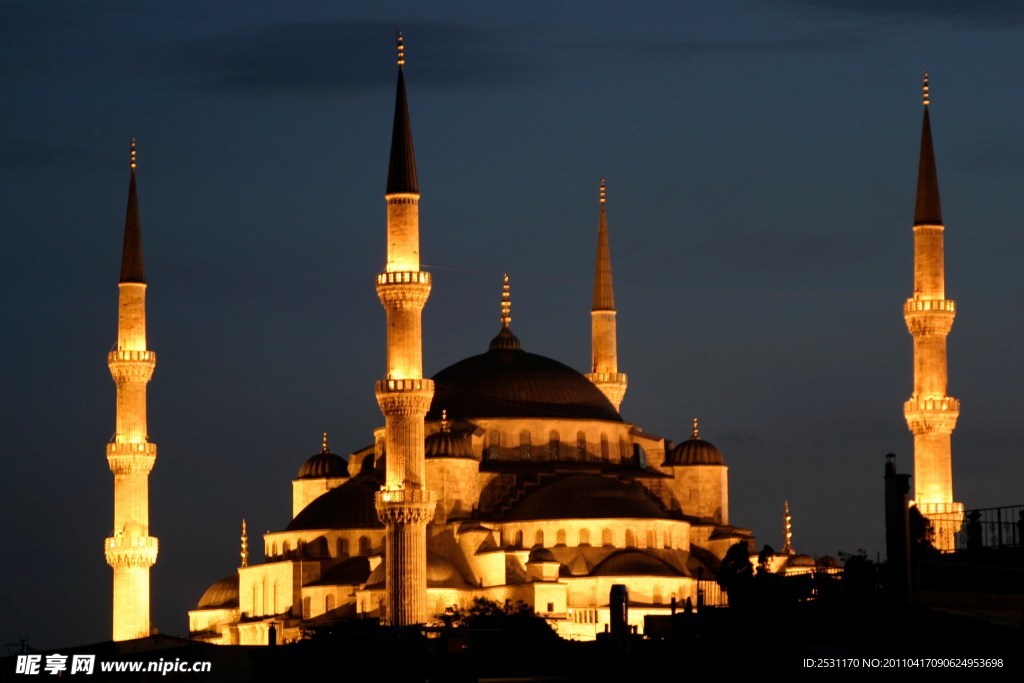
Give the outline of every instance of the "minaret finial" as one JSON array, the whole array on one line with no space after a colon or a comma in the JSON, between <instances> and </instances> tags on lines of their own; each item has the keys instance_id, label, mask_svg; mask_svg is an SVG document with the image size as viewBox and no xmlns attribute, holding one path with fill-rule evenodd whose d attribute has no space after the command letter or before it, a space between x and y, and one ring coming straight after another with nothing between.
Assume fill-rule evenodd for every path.
<instances>
[{"instance_id":1,"label":"minaret finial","mask_svg":"<svg viewBox=\"0 0 1024 683\"><path fill-rule=\"evenodd\" d=\"M792 540L793 536L792 531L792 519L787 498L784 503L784 544L781 552L784 554L791 555L795 553L792 544Z\"/></svg>"},{"instance_id":2,"label":"minaret finial","mask_svg":"<svg viewBox=\"0 0 1024 683\"><path fill-rule=\"evenodd\" d=\"M449 432L449 424L447 418L447 410L442 408L441 432Z\"/></svg>"},{"instance_id":3,"label":"minaret finial","mask_svg":"<svg viewBox=\"0 0 1024 683\"><path fill-rule=\"evenodd\" d=\"M136 138L132 135L130 145L130 168L134 171L137 166L137 159Z\"/></svg>"},{"instance_id":4,"label":"minaret finial","mask_svg":"<svg viewBox=\"0 0 1024 683\"><path fill-rule=\"evenodd\" d=\"M404 40L401 31L396 29L397 62L397 64L400 68L404 66L405 62L404 45Z\"/></svg>"},{"instance_id":5,"label":"minaret finial","mask_svg":"<svg viewBox=\"0 0 1024 683\"><path fill-rule=\"evenodd\" d=\"M925 70L923 78L923 105L927 107L930 103L929 80L929 74L927 70Z\"/></svg>"},{"instance_id":6,"label":"minaret finial","mask_svg":"<svg viewBox=\"0 0 1024 683\"><path fill-rule=\"evenodd\" d=\"M509 276L506 272L504 275L501 308L501 319L503 327L507 328L510 327L511 319L511 308L510 291Z\"/></svg>"},{"instance_id":7,"label":"minaret finial","mask_svg":"<svg viewBox=\"0 0 1024 683\"><path fill-rule=\"evenodd\" d=\"M696 440L700 440L698 419L699 418L695 417L692 420L692 431L691 438Z\"/></svg>"},{"instance_id":8,"label":"minaret finial","mask_svg":"<svg viewBox=\"0 0 1024 683\"><path fill-rule=\"evenodd\" d=\"M606 181L603 176L600 181L600 186L599 193L600 203L602 204L606 203Z\"/></svg>"},{"instance_id":9,"label":"minaret finial","mask_svg":"<svg viewBox=\"0 0 1024 683\"><path fill-rule=\"evenodd\" d=\"M241 550L240 554L241 560L241 567L248 567L248 538L246 521L243 517L242 522L242 531L240 539L241 541Z\"/></svg>"},{"instance_id":10,"label":"minaret finial","mask_svg":"<svg viewBox=\"0 0 1024 683\"><path fill-rule=\"evenodd\" d=\"M326 454L330 453L328 442L328 434L326 431L322 433L322 454Z\"/></svg>"}]
</instances>

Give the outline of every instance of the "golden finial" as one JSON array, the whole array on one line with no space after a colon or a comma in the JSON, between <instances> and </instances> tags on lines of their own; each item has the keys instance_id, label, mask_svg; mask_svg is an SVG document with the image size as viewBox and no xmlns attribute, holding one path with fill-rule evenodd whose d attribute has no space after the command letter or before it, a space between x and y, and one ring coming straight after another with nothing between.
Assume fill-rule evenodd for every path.
<instances>
[{"instance_id":1,"label":"golden finial","mask_svg":"<svg viewBox=\"0 0 1024 683\"><path fill-rule=\"evenodd\" d=\"M444 432L449 432L449 425L447 419L447 410L442 408L442 412L441 431Z\"/></svg>"},{"instance_id":2,"label":"golden finial","mask_svg":"<svg viewBox=\"0 0 1024 683\"><path fill-rule=\"evenodd\" d=\"M600 203L602 204L606 203L606 184L605 179L606 178L602 177L600 183L600 191L599 189Z\"/></svg>"},{"instance_id":3,"label":"golden finial","mask_svg":"<svg viewBox=\"0 0 1024 683\"><path fill-rule=\"evenodd\" d=\"M328 442L328 435L326 431L322 433L322 454L326 454L330 453Z\"/></svg>"},{"instance_id":4,"label":"golden finial","mask_svg":"<svg viewBox=\"0 0 1024 683\"><path fill-rule=\"evenodd\" d=\"M787 499L784 503L784 545L782 549L782 553L787 554L794 554L792 543L792 519Z\"/></svg>"},{"instance_id":5,"label":"golden finial","mask_svg":"<svg viewBox=\"0 0 1024 683\"><path fill-rule=\"evenodd\" d=\"M130 146L130 167L132 170L136 170L137 161L136 138L132 135Z\"/></svg>"},{"instance_id":6,"label":"golden finial","mask_svg":"<svg viewBox=\"0 0 1024 683\"><path fill-rule=\"evenodd\" d=\"M510 313L511 309L509 276L506 272L504 276L502 297L501 306L501 320L504 327L510 327L511 317Z\"/></svg>"},{"instance_id":7,"label":"golden finial","mask_svg":"<svg viewBox=\"0 0 1024 683\"><path fill-rule=\"evenodd\" d=\"M926 107L930 104L929 81L929 74L927 70L924 72L923 83L923 103Z\"/></svg>"},{"instance_id":8,"label":"golden finial","mask_svg":"<svg viewBox=\"0 0 1024 683\"><path fill-rule=\"evenodd\" d=\"M698 418L694 417L692 420L692 431L691 438L699 440L700 439L699 432Z\"/></svg>"},{"instance_id":9,"label":"golden finial","mask_svg":"<svg viewBox=\"0 0 1024 683\"><path fill-rule=\"evenodd\" d=\"M246 521L243 517L242 524L242 531L240 539L241 541L241 550L240 554L241 560L241 567L248 567L248 538Z\"/></svg>"},{"instance_id":10,"label":"golden finial","mask_svg":"<svg viewBox=\"0 0 1024 683\"><path fill-rule=\"evenodd\" d=\"M403 67L405 62L404 51L404 43L403 36L401 31L396 31L397 53L397 64L399 67Z\"/></svg>"}]
</instances>

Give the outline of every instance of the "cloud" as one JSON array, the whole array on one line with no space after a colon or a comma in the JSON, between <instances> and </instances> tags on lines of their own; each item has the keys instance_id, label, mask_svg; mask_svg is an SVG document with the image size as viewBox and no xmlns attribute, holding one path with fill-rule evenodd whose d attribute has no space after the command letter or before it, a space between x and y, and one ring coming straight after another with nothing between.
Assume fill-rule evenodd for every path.
<instances>
[{"instance_id":1,"label":"cloud","mask_svg":"<svg viewBox=\"0 0 1024 683\"><path fill-rule=\"evenodd\" d=\"M268 92L336 92L340 90L370 90L392 87L395 25L381 22L336 21L278 24L247 31L190 41L178 54L178 65L204 86ZM415 64L417 87L493 88L527 84L543 76L547 68L536 52L525 51L526 36L513 29L487 30L448 23L403 23L409 68Z\"/></svg>"}]
</instances>

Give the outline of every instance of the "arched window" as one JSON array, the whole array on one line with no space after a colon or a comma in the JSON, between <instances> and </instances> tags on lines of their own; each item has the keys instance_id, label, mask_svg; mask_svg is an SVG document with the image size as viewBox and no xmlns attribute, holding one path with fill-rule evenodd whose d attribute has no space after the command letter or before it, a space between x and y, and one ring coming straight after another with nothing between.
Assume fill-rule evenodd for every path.
<instances>
[{"instance_id":1,"label":"arched window","mask_svg":"<svg viewBox=\"0 0 1024 683\"><path fill-rule=\"evenodd\" d=\"M556 531L556 545L563 546L566 544L566 532L563 528Z\"/></svg>"},{"instance_id":2,"label":"arched window","mask_svg":"<svg viewBox=\"0 0 1024 683\"><path fill-rule=\"evenodd\" d=\"M576 456L578 460L582 461L586 459L587 447L587 442L585 433L581 431L577 435L577 439Z\"/></svg>"},{"instance_id":3,"label":"arched window","mask_svg":"<svg viewBox=\"0 0 1024 683\"><path fill-rule=\"evenodd\" d=\"M369 556L371 548L370 543L370 539L365 536L360 536L358 542L359 556Z\"/></svg>"},{"instance_id":4,"label":"arched window","mask_svg":"<svg viewBox=\"0 0 1024 683\"><path fill-rule=\"evenodd\" d=\"M578 539L578 545L583 546L589 546L591 542L590 529L584 528L579 530Z\"/></svg>"},{"instance_id":5,"label":"arched window","mask_svg":"<svg viewBox=\"0 0 1024 683\"><path fill-rule=\"evenodd\" d=\"M529 460L531 457L531 448L532 442L531 433L527 430L520 431L520 460Z\"/></svg>"},{"instance_id":6,"label":"arched window","mask_svg":"<svg viewBox=\"0 0 1024 683\"><path fill-rule=\"evenodd\" d=\"M551 431L549 435L548 457L552 460L558 460L560 453L560 434L556 431Z\"/></svg>"},{"instance_id":7,"label":"arched window","mask_svg":"<svg viewBox=\"0 0 1024 683\"><path fill-rule=\"evenodd\" d=\"M329 613L333 611L336 607L335 602L335 597L333 593L327 595L325 599L325 612Z\"/></svg>"},{"instance_id":8,"label":"arched window","mask_svg":"<svg viewBox=\"0 0 1024 683\"><path fill-rule=\"evenodd\" d=\"M271 547L271 556L276 558L278 554L277 549L277 544L278 543L274 542Z\"/></svg>"},{"instance_id":9,"label":"arched window","mask_svg":"<svg viewBox=\"0 0 1024 683\"><path fill-rule=\"evenodd\" d=\"M270 614L277 614L279 611L278 605L279 589L279 581L275 579L273 586L273 590L271 607Z\"/></svg>"},{"instance_id":10,"label":"arched window","mask_svg":"<svg viewBox=\"0 0 1024 683\"><path fill-rule=\"evenodd\" d=\"M258 616L258 604L259 604L257 583L256 585L255 581L252 586L252 599L251 616Z\"/></svg>"},{"instance_id":11,"label":"arched window","mask_svg":"<svg viewBox=\"0 0 1024 683\"><path fill-rule=\"evenodd\" d=\"M311 597L304 597L302 600L302 615L303 619L309 619L311 610Z\"/></svg>"},{"instance_id":12,"label":"arched window","mask_svg":"<svg viewBox=\"0 0 1024 683\"><path fill-rule=\"evenodd\" d=\"M261 595L262 601L261 610L261 614L269 614L268 605L268 601L267 580L264 576L261 581Z\"/></svg>"},{"instance_id":13,"label":"arched window","mask_svg":"<svg viewBox=\"0 0 1024 683\"><path fill-rule=\"evenodd\" d=\"M602 530L602 546L613 546L613 534L611 529L607 528Z\"/></svg>"},{"instance_id":14,"label":"arched window","mask_svg":"<svg viewBox=\"0 0 1024 683\"><path fill-rule=\"evenodd\" d=\"M631 453L628 442L624 437L620 437L619 442L619 460L626 460L630 457Z\"/></svg>"},{"instance_id":15,"label":"arched window","mask_svg":"<svg viewBox=\"0 0 1024 683\"><path fill-rule=\"evenodd\" d=\"M340 538L336 540L337 555L339 558L347 556L349 551L348 540L343 538Z\"/></svg>"},{"instance_id":16,"label":"arched window","mask_svg":"<svg viewBox=\"0 0 1024 683\"><path fill-rule=\"evenodd\" d=\"M297 541L296 555L297 559L304 559L305 553L305 541L301 539Z\"/></svg>"},{"instance_id":17,"label":"arched window","mask_svg":"<svg viewBox=\"0 0 1024 683\"><path fill-rule=\"evenodd\" d=\"M518 529L514 532L513 540L513 544L514 548L519 549L523 548L523 534L522 530Z\"/></svg>"},{"instance_id":18,"label":"arched window","mask_svg":"<svg viewBox=\"0 0 1024 683\"><path fill-rule=\"evenodd\" d=\"M289 557L291 550L289 541L283 541L282 551L283 559L290 559Z\"/></svg>"},{"instance_id":19,"label":"arched window","mask_svg":"<svg viewBox=\"0 0 1024 683\"><path fill-rule=\"evenodd\" d=\"M534 532L534 547L544 547L544 532L539 529Z\"/></svg>"},{"instance_id":20,"label":"arched window","mask_svg":"<svg viewBox=\"0 0 1024 683\"><path fill-rule=\"evenodd\" d=\"M646 533L646 547L651 548L656 548L656 532L653 530L648 530Z\"/></svg>"},{"instance_id":21,"label":"arched window","mask_svg":"<svg viewBox=\"0 0 1024 683\"><path fill-rule=\"evenodd\" d=\"M663 532L663 547L667 549L672 548L672 538L670 529Z\"/></svg>"},{"instance_id":22,"label":"arched window","mask_svg":"<svg viewBox=\"0 0 1024 683\"><path fill-rule=\"evenodd\" d=\"M487 459L498 459L500 447L500 432L496 430L491 430L488 436Z\"/></svg>"},{"instance_id":23,"label":"arched window","mask_svg":"<svg viewBox=\"0 0 1024 683\"><path fill-rule=\"evenodd\" d=\"M637 546L636 536L634 530L630 529L627 529L625 535L625 546L628 548L636 548Z\"/></svg>"},{"instance_id":24,"label":"arched window","mask_svg":"<svg viewBox=\"0 0 1024 683\"><path fill-rule=\"evenodd\" d=\"M661 585L655 585L653 589L653 603L657 605L663 604L663 589Z\"/></svg>"},{"instance_id":25,"label":"arched window","mask_svg":"<svg viewBox=\"0 0 1024 683\"><path fill-rule=\"evenodd\" d=\"M609 448L609 443L607 434L602 433L600 439L601 457L602 461L608 461L610 457Z\"/></svg>"}]
</instances>

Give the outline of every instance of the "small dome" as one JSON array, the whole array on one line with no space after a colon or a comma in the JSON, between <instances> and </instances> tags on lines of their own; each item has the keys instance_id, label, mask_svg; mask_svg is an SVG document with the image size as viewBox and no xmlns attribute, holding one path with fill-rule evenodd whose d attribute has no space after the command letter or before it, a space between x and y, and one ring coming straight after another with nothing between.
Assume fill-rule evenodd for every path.
<instances>
[{"instance_id":1,"label":"small dome","mask_svg":"<svg viewBox=\"0 0 1024 683\"><path fill-rule=\"evenodd\" d=\"M538 547L531 550L528 559L528 563L557 562L557 560L551 550L542 547Z\"/></svg>"},{"instance_id":2,"label":"small dome","mask_svg":"<svg viewBox=\"0 0 1024 683\"><path fill-rule=\"evenodd\" d=\"M447 419L446 411L442 411L442 420L441 429L427 437L425 441L425 458L473 458L470 443L465 433L450 431Z\"/></svg>"},{"instance_id":3,"label":"small dome","mask_svg":"<svg viewBox=\"0 0 1024 683\"><path fill-rule=\"evenodd\" d=\"M296 479L323 478L345 478L349 477L347 461L343 458L329 451L327 440L327 435L325 432L323 436L322 450L305 461L300 468Z\"/></svg>"},{"instance_id":4,"label":"small dome","mask_svg":"<svg viewBox=\"0 0 1024 683\"><path fill-rule=\"evenodd\" d=\"M694 417L692 435L690 439L677 445L670 450L666 456L664 466L713 465L724 465L724 458L721 452L711 443L700 438L697 419Z\"/></svg>"},{"instance_id":5,"label":"small dome","mask_svg":"<svg viewBox=\"0 0 1024 683\"><path fill-rule=\"evenodd\" d=\"M235 573L217 581L206 590L198 602L197 609L224 609L237 608L239 604L239 575Z\"/></svg>"}]
</instances>

